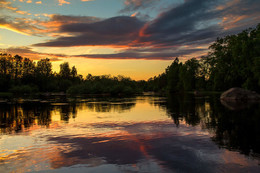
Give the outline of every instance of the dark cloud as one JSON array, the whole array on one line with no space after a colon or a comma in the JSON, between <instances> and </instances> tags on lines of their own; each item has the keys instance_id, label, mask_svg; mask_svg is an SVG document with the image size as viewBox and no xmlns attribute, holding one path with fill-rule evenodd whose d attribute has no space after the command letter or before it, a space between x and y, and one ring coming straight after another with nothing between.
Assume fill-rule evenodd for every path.
<instances>
[{"instance_id":1,"label":"dark cloud","mask_svg":"<svg viewBox=\"0 0 260 173\"><path fill-rule=\"evenodd\" d=\"M168 48L150 48L146 49L130 49L119 53L111 54L91 54L75 55L75 57L81 57L101 59L136 59L155 60L172 60L176 57L186 55L197 52L205 51L205 49L182 49L176 50Z\"/></svg>"},{"instance_id":2,"label":"dark cloud","mask_svg":"<svg viewBox=\"0 0 260 173\"><path fill-rule=\"evenodd\" d=\"M212 12L208 12L212 9L208 7L210 7L211 3L210 1L200 0L190 0L185 3L174 8L166 12L161 14L158 18L151 22L147 26L147 27L144 32L144 34L157 34L159 33L176 34L188 32L194 29L195 29L195 24L203 20L204 21L213 17ZM206 16L205 14L210 14L210 16L208 15Z\"/></svg>"},{"instance_id":3,"label":"dark cloud","mask_svg":"<svg viewBox=\"0 0 260 173\"><path fill-rule=\"evenodd\" d=\"M33 52L32 48L26 47L10 47L4 50L6 51L6 52L19 54L22 53L20 54L27 53L38 53L34 51Z\"/></svg>"},{"instance_id":4,"label":"dark cloud","mask_svg":"<svg viewBox=\"0 0 260 173\"><path fill-rule=\"evenodd\" d=\"M142 31L143 37L140 38L140 42L148 42L152 44L180 45L199 44L206 44L211 42L217 38L228 34L233 34L253 25L256 25L258 21L255 16L259 16L260 12L256 7L260 6L260 2L252 1L253 0L245 1L235 1L233 0L229 1L219 0L215 1L195 0L187 0L183 4L173 8L170 10L161 14L158 18L146 24ZM227 29L225 25L233 25ZM223 22L225 16L226 23ZM241 16L245 17L244 21ZM228 5L229 8L225 7Z\"/></svg>"},{"instance_id":5,"label":"dark cloud","mask_svg":"<svg viewBox=\"0 0 260 173\"><path fill-rule=\"evenodd\" d=\"M60 29L61 32L72 33L76 36L66 37L60 37L54 40L44 43L40 43L33 46L37 46L64 47L73 46L96 45L126 45L137 39L139 30L143 26L143 22L134 17L121 16L107 19L102 21L91 23L75 23L63 25Z\"/></svg>"},{"instance_id":6,"label":"dark cloud","mask_svg":"<svg viewBox=\"0 0 260 173\"><path fill-rule=\"evenodd\" d=\"M151 22L146 24L142 31L143 37L140 38L140 42L149 42L153 44L179 45L189 44L193 41L197 41L207 40L211 38L211 42L217 36L222 29L216 24L216 20L217 20L221 17L219 12L213 9L217 6L216 1L212 2L213 1L195 0L189 0L183 4L173 8L166 12L161 14L158 18ZM210 25L208 23L214 23Z\"/></svg>"},{"instance_id":7,"label":"dark cloud","mask_svg":"<svg viewBox=\"0 0 260 173\"><path fill-rule=\"evenodd\" d=\"M124 5L125 3L125 7L121 10L120 9L120 13L130 12L138 10L147 8L153 6L155 3L161 1L159 0L125 0Z\"/></svg>"},{"instance_id":8,"label":"dark cloud","mask_svg":"<svg viewBox=\"0 0 260 173\"><path fill-rule=\"evenodd\" d=\"M72 57L78 57L96 59L130 59L161 60L171 60L179 56L187 55L192 53L201 52L205 51L205 49L198 48L190 49L185 49L163 48L144 48L128 49L118 53L110 54L89 54L73 55L57 54L43 53L31 50L33 49L29 47L8 47L10 48L0 50L0 52L2 52L15 55L18 54L24 57L29 57L33 59L39 59L47 57L53 61L59 61L60 56L61 57L65 58Z\"/></svg>"},{"instance_id":9,"label":"dark cloud","mask_svg":"<svg viewBox=\"0 0 260 173\"><path fill-rule=\"evenodd\" d=\"M220 33L222 30L222 28L217 25L209 27L208 27L204 29L196 30L192 31L191 30L189 34L168 34L168 36L163 34L153 35L152 36L147 38L145 37L140 40L142 42L152 42L153 45L173 46L177 46L176 45L180 46L184 45L188 46L197 45L202 45L207 44L213 41L218 37L221 36Z\"/></svg>"},{"instance_id":10,"label":"dark cloud","mask_svg":"<svg viewBox=\"0 0 260 173\"><path fill-rule=\"evenodd\" d=\"M75 16L63 15L55 14L51 16L50 21L54 21L64 23L62 24L73 23L91 23L100 21L101 19L96 17L90 16Z\"/></svg>"},{"instance_id":11,"label":"dark cloud","mask_svg":"<svg viewBox=\"0 0 260 173\"><path fill-rule=\"evenodd\" d=\"M143 22L139 21L137 18L133 17L122 16L120 17L115 17L111 18L101 21L93 23L79 23L67 25L62 26L61 31L64 32L71 32L88 33L92 33L108 35L114 35L112 36L119 35L127 35L132 34L138 32L141 27L143 26Z\"/></svg>"},{"instance_id":12,"label":"dark cloud","mask_svg":"<svg viewBox=\"0 0 260 173\"><path fill-rule=\"evenodd\" d=\"M18 54L24 57L28 57L34 60L36 60L48 57L51 61L59 61L61 60L60 57L68 57L67 55L61 54L57 54L43 53L35 51L32 50L32 48L23 46L25 47L10 47L6 49L0 49L0 52L6 53L14 55Z\"/></svg>"},{"instance_id":13,"label":"dark cloud","mask_svg":"<svg viewBox=\"0 0 260 173\"><path fill-rule=\"evenodd\" d=\"M115 17L103 20L92 18L78 18L77 22L65 22L65 20L70 20L70 16L56 16L51 19L64 22L61 26L58 32L68 34L71 36L62 36L44 43L35 44L34 46L58 47L81 46L96 46L128 47L125 51L113 54L91 55L77 55L90 58L108 58L125 59L129 58L136 59L170 59L175 56L181 56L203 51L195 47L208 45L214 41L217 37L221 37L230 34L234 34L243 30L249 27L254 27L260 20L260 12L258 8L260 5L260 1L250 0L218 0L214 1L196 0L185 0L181 5L176 5L165 12L161 13L158 17L151 21L145 22L136 17L129 17L123 16ZM154 3L155 1L130 0L125 2L129 9L142 8L149 2ZM148 47L150 51L145 51L139 48L146 48ZM165 48L164 50L156 49L158 48ZM75 20L72 16L71 20ZM132 50L128 50L131 46ZM174 47L174 50L169 49Z\"/></svg>"},{"instance_id":14,"label":"dark cloud","mask_svg":"<svg viewBox=\"0 0 260 173\"><path fill-rule=\"evenodd\" d=\"M5 17L1 17L0 20L0 24L3 25L8 24L9 23Z\"/></svg>"}]
</instances>

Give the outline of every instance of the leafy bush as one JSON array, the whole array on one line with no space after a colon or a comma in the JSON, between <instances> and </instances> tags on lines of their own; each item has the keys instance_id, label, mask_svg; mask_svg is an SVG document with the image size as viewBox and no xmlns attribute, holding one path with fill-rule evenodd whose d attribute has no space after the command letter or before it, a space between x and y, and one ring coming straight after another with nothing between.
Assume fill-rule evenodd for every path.
<instances>
[{"instance_id":1,"label":"leafy bush","mask_svg":"<svg viewBox=\"0 0 260 173\"><path fill-rule=\"evenodd\" d=\"M67 93L70 94L74 95L81 94L103 94L120 95L120 94L127 95L132 95L136 93L140 93L141 91L136 89L136 87L126 85L122 83L115 83L111 82L110 84L105 85L101 82L86 82L83 84L72 86L67 90Z\"/></svg>"},{"instance_id":2,"label":"leafy bush","mask_svg":"<svg viewBox=\"0 0 260 173\"><path fill-rule=\"evenodd\" d=\"M35 86L26 85L23 85L19 86L14 86L10 89L9 90L11 93L16 94L31 94L36 93L38 92L38 88Z\"/></svg>"}]
</instances>

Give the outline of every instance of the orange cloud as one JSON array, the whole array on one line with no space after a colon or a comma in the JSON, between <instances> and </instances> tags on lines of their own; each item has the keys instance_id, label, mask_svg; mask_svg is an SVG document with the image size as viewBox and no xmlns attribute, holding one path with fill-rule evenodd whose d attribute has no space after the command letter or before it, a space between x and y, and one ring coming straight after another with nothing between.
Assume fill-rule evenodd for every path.
<instances>
[{"instance_id":1,"label":"orange cloud","mask_svg":"<svg viewBox=\"0 0 260 173\"><path fill-rule=\"evenodd\" d=\"M9 54L16 55L14 54L19 54L20 56L27 57L33 60L37 60L48 57L52 57L50 58L48 58L52 61L58 61L62 60L59 58L64 57L66 57L66 55L60 54L53 54L37 52L28 47L22 46L24 47L10 47L4 50L6 51L3 52L7 52Z\"/></svg>"},{"instance_id":2,"label":"orange cloud","mask_svg":"<svg viewBox=\"0 0 260 173\"><path fill-rule=\"evenodd\" d=\"M18 9L19 8L8 6L7 5L6 9L13 10L14 11Z\"/></svg>"},{"instance_id":3,"label":"orange cloud","mask_svg":"<svg viewBox=\"0 0 260 173\"><path fill-rule=\"evenodd\" d=\"M5 0L0 0L0 10L3 9L5 9L13 11L17 10L19 8L14 7L11 5L12 3Z\"/></svg>"},{"instance_id":4,"label":"orange cloud","mask_svg":"<svg viewBox=\"0 0 260 173\"><path fill-rule=\"evenodd\" d=\"M136 12L132 14L131 17L135 17L138 13L139 12Z\"/></svg>"},{"instance_id":5,"label":"orange cloud","mask_svg":"<svg viewBox=\"0 0 260 173\"><path fill-rule=\"evenodd\" d=\"M64 4L69 4L71 3L65 0L59 0L59 5L62 6Z\"/></svg>"},{"instance_id":6,"label":"orange cloud","mask_svg":"<svg viewBox=\"0 0 260 173\"><path fill-rule=\"evenodd\" d=\"M16 13L24 15L31 15L31 13L29 13L26 11L22 11L18 10L17 12L16 10Z\"/></svg>"},{"instance_id":7,"label":"orange cloud","mask_svg":"<svg viewBox=\"0 0 260 173\"><path fill-rule=\"evenodd\" d=\"M223 17L222 21L222 25L224 29L225 30L229 30L231 29L239 26L239 22L243 20L248 18L250 16L244 15L240 16L234 15L230 15Z\"/></svg>"}]
</instances>

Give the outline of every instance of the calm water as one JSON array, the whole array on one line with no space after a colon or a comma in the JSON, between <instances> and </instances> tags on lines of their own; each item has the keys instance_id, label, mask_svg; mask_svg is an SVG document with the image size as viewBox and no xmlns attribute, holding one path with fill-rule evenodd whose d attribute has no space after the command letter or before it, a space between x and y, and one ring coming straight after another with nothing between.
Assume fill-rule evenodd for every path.
<instances>
[{"instance_id":1,"label":"calm water","mask_svg":"<svg viewBox=\"0 0 260 173\"><path fill-rule=\"evenodd\" d=\"M0 103L0 172L104 172L108 173L127 172L229 172L260 172L260 104L248 105L242 104L235 108L233 104L223 106L218 99L211 97L196 98L187 96L174 96L170 98L149 96L140 96L133 98L116 98L106 99L98 98L82 99L50 98L46 100L19 100L15 103Z\"/></svg>"}]
</instances>

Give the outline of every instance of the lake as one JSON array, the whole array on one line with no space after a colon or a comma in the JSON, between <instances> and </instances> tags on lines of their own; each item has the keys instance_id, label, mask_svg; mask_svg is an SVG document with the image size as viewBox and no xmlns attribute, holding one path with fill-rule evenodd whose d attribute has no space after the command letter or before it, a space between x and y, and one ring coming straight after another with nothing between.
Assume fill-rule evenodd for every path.
<instances>
[{"instance_id":1,"label":"lake","mask_svg":"<svg viewBox=\"0 0 260 173\"><path fill-rule=\"evenodd\" d=\"M148 96L138 96L130 98L77 98L55 97L36 99L20 99L10 102L4 102L0 104L0 172L103 172L107 173L128 172L199 172L260 172L260 108L259 104L248 105L243 103L237 106L221 103L216 95L210 96L196 97L192 95L179 96L175 95L170 97Z\"/></svg>"}]
</instances>

